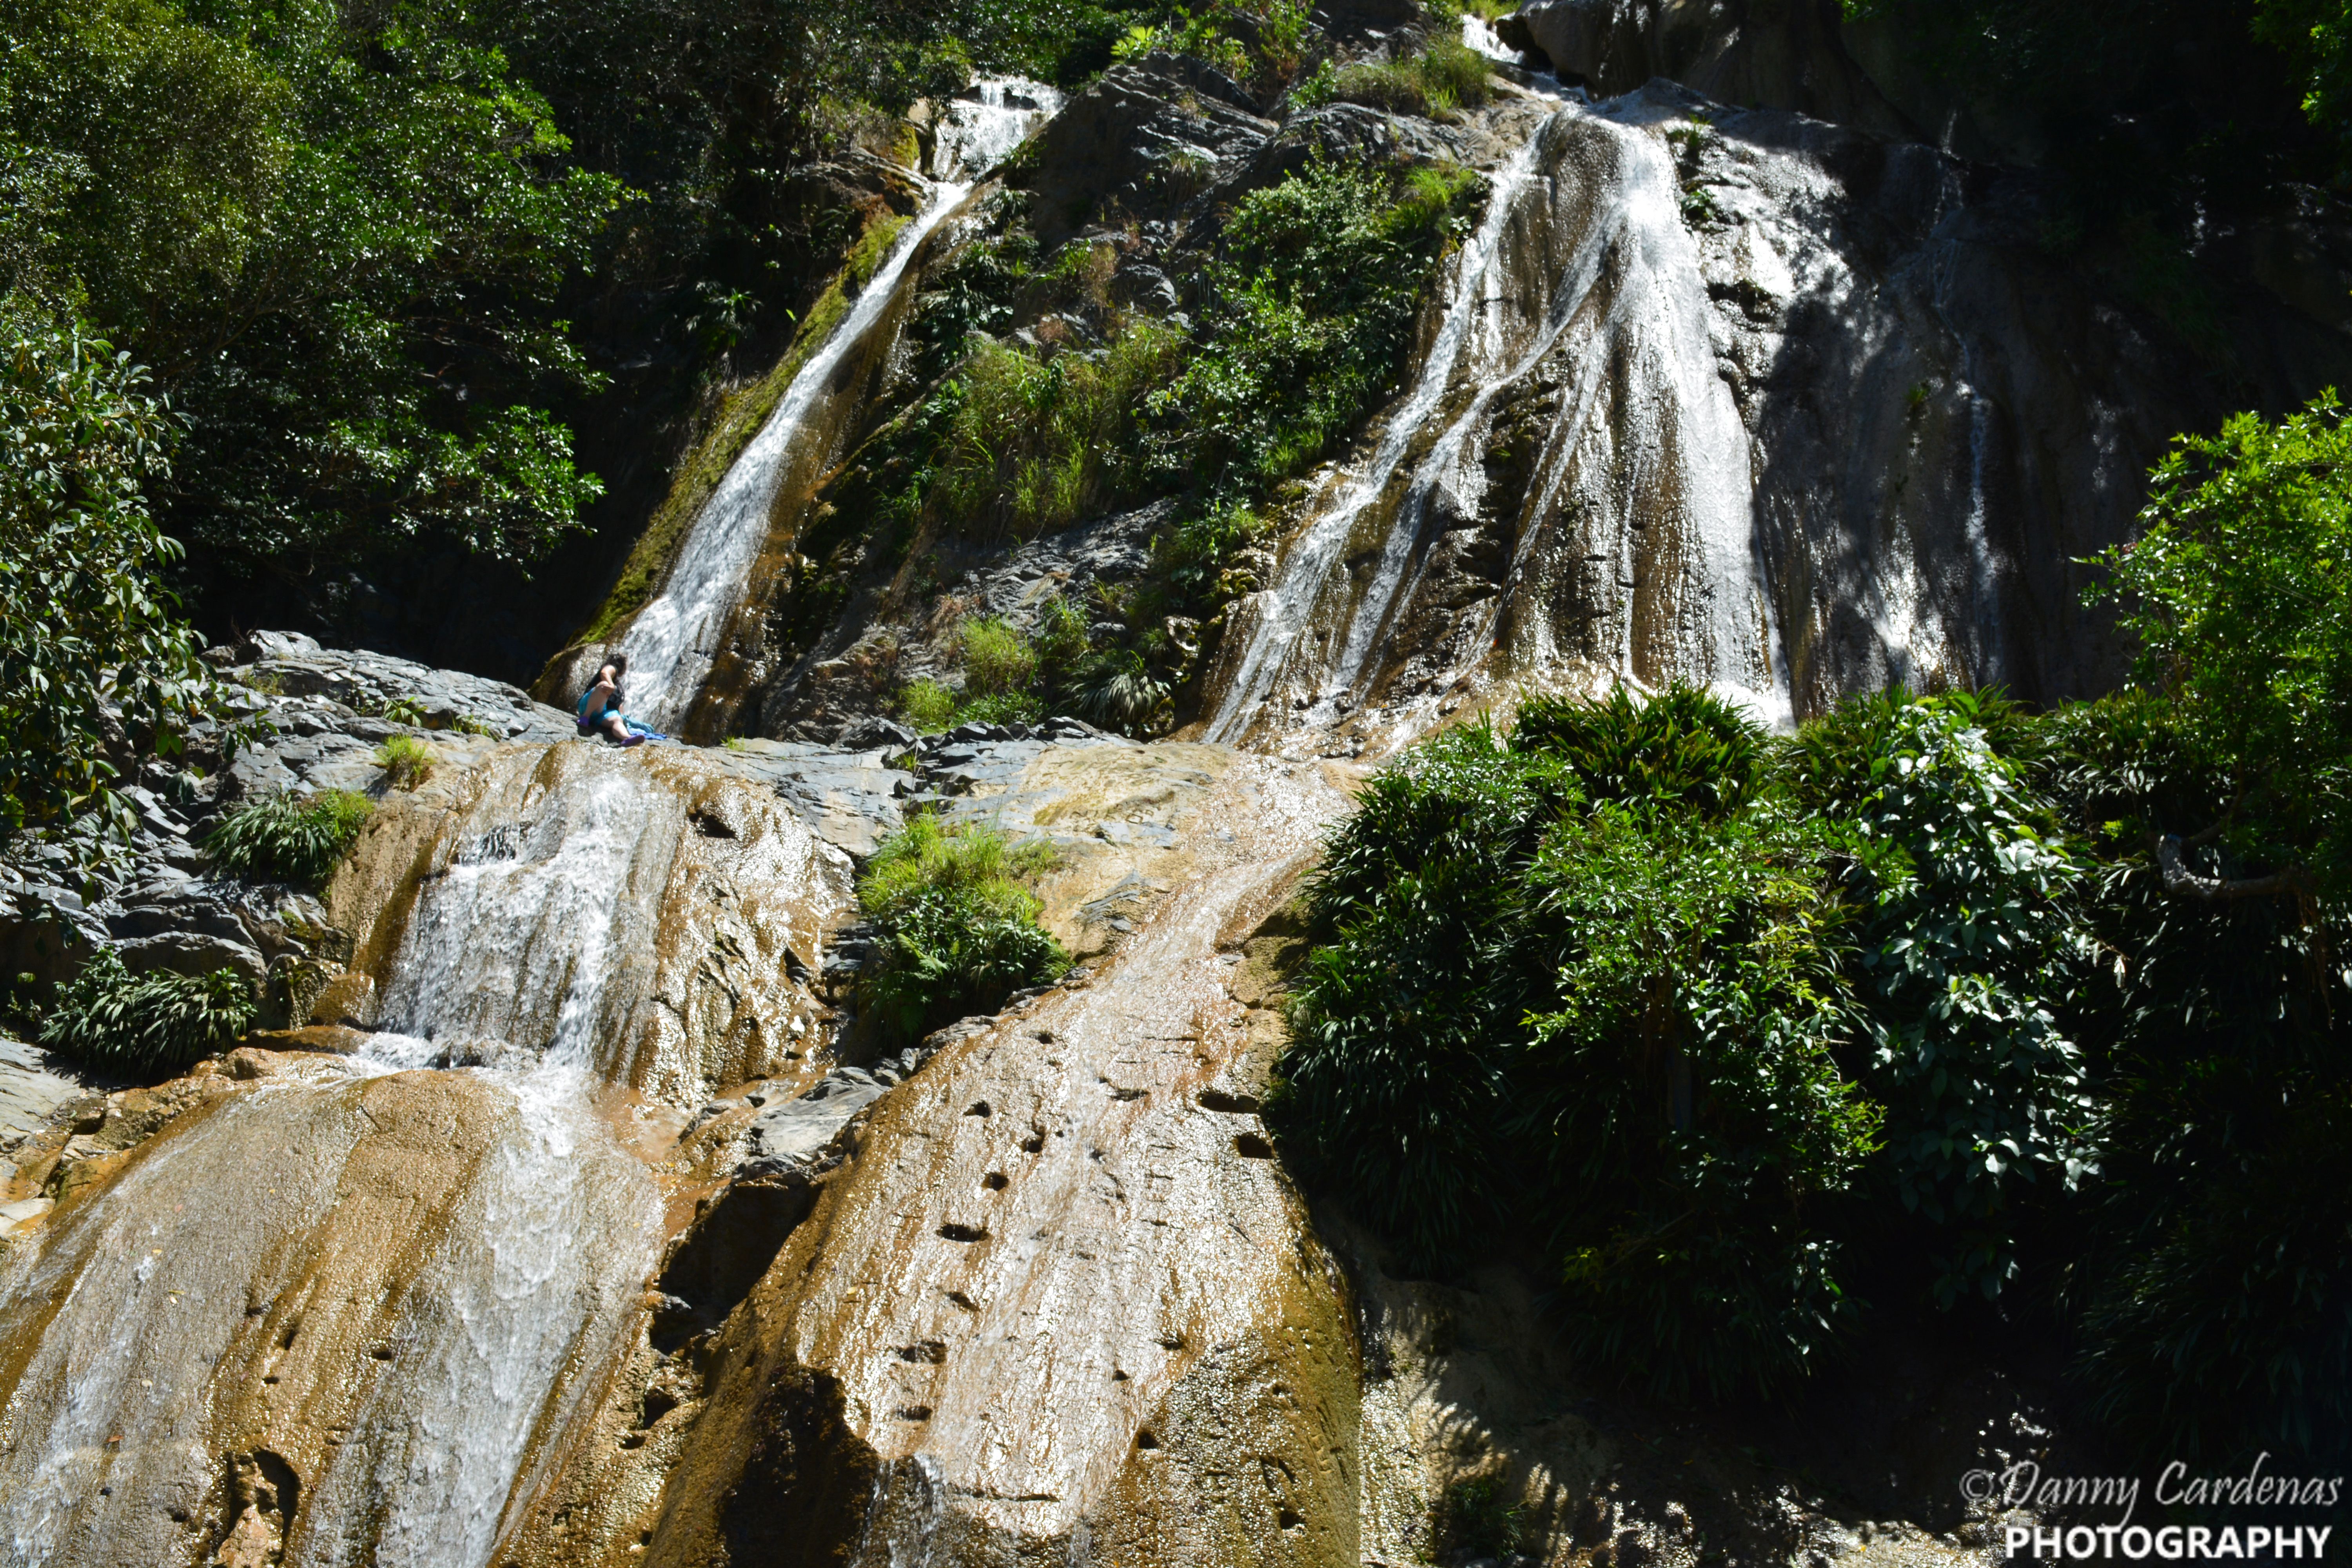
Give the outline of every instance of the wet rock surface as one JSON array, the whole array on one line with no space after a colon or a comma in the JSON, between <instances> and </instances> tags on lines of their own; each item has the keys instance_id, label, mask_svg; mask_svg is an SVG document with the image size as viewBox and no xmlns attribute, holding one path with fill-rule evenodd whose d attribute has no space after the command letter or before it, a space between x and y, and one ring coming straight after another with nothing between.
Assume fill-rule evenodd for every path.
<instances>
[{"instance_id":1,"label":"wet rock surface","mask_svg":"<svg viewBox=\"0 0 2352 1568\"><path fill-rule=\"evenodd\" d=\"M755 1155L698 1225L717 1229L754 1188L811 1179L811 1201L773 1194L744 1205L746 1246L765 1249L781 1216L793 1216L772 1260L718 1328L701 1329L690 1289L722 1273L689 1237L671 1256L681 1289L656 1310L689 1332L666 1355L649 1348L623 1377L605 1417L627 1432L537 1519L526 1562L698 1562L792 1536L796 1557L996 1563L1077 1550L1139 1563L1332 1563L1355 1561L1353 1342L1329 1261L1309 1237L1243 1092L1265 1070L1266 1038L1234 990L1247 944L1338 797L1320 775L1240 758L1201 787L1214 844L1109 963L1062 987L927 1039L905 1081L877 1096L847 1071L823 1099L724 1110L761 1149L814 1143L829 1102L858 1105L814 1161L795 1153L782 1173Z\"/></svg>"}]
</instances>

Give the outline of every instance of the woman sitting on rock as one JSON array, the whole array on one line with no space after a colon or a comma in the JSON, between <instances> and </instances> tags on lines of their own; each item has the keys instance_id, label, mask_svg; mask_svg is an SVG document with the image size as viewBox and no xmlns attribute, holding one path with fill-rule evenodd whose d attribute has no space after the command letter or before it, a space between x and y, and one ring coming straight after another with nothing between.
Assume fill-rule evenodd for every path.
<instances>
[{"instance_id":1,"label":"woman sitting on rock","mask_svg":"<svg viewBox=\"0 0 2352 1568\"><path fill-rule=\"evenodd\" d=\"M628 666L626 653L615 653L600 668L595 681L581 700L577 712L577 729L582 739L602 735L623 747L641 744L646 736L633 730L623 716L624 691L621 685Z\"/></svg>"}]
</instances>

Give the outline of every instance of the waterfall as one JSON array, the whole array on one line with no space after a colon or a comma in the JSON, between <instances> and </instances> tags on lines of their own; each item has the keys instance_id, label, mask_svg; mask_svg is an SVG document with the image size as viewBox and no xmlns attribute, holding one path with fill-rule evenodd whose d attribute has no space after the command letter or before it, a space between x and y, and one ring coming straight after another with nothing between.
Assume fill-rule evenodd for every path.
<instances>
[{"instance_id":1,"label":"waterfall","mask_svg":"<svg viewBox=\"0 0 2352 1568\"><path fill-rule=\"evenodd\" d=\"M637 613L625 637L632 662L630 689L634 707L657 728L675 729L690 710L718 656L718 642L749 587L747 579L768 535L771 514L805 435L828 400L839 368L865 342L898 295L905 272L925 240L962 202L977 178L1012 152L1062 105L1061 93L1024 79L990 78L975 83L973 99L950 100L937 123L926 205L895 239L882 266L859 292L854 307L794 375L772 415L730 467L692 524L662 591Z\"/></svg>"},{"instance_id":2,"label":"waterfall","mask_svg":"<svg viewBox=\"0 0 2352 1568\"><path fill-rule=\"evenodd\" d=\"M142 1152L124 1174L0 1280L0 1559L130 1564L182 1560L185 1530L235 1526L282 1538L286 1562L324 1568L483 1568L531 1486L533 1458L561 1437L625 1340L663 1237L656 1176L618 1140L605 1108L632 1063L629 1021L655 998L660 952L715 886L679 870L698 837L688 811L719 809L699 774L603 748L562 745L502 752L435 847L382 979L381 1031L354 1058L320 1058L234 1098ZM767 879L818 865L813 837L778 804L774 827L745 816L723 851L764 885L724 899L762 923L763 947L789 939ZM248 1523L218 1458L284 1467L280 1514Z\"/></svg>"},{"instance_id":3,"label":"waterfall","mask_svg":"<svg viewBox=\"0 0 2352 1568\"><path fill-rule=\"evenodd\" d=\"M982 78L971 86L971 97L950 100L941 110L927 172L936 180L974 179L994 167L1064 106L1065 95L1050 86L1020 78Z\"/></svg>"},{"instance_id":4,"label":"waterfall","mask_svg":"<svg viewBox=\"0 0 2352 1568\"><path fill-rule=\"evenodd\" d=\"M768 535L770 516L804 429L825 400L838 370L887 311L911 258L924 241L969 194L969 185L950 183L932 185L921 213L908 222L850 310L794 375L767 422L730 468L691 526L662 591L638 612L625 637L633 664L629 682L632 706L657 728L675 728L691 708L718 654L717 642L746 591L748 576Z\"/></svg>"},{"instance_id":5,"label":"waterfall","mask_svg":"<svg viewBox=\"0 0 2352 1568\"><path fill-rule=\"evenodd\" d=\"M1495 179L1483 224L1458 260L1439 336L1402 407L1389 420L1370 462L1314 520L1286 556L1278 584L1259 608L1248 648L1209 728L1209 739L1231 742L1246 728L1255 705L1272 693L1260 689L1279 672L1322 603L1346 591L1346 579L1333 571L1359 519L1383 494L1446 393L1475 332L1492 337L1492 319L1507 280L1496 268L1504 234L1536 170L1537 141L1532 136ZM1395 529L1381 561L1383 576L1392 576L1390 559L1411 543Z\"/></svg>"},{"instance_id":6,"label":"waterfall","mask_svg":"<svg viewBox=\"0 0 2352 1568\"><path fill-rule=\"evenodd\" d=\"M1413 619L1434 521L1475 521L1487 485L1482 464L1498 408L1540 373L1559 385L1528 501L1508 518L1512 566L1477 627L1458 636L1454 658L1423 679L1426 697L1501 653L1509 612L1515 678L1586 685L1616 679L1644 686L1679 679L1709 685L1778 725L1790 721L1787 677L1757 534L1748 435L1717 368L1706 289L1681 212L1678 184L1662 141L1637 110L1570 102L1544 119L1496 179L1485 221L1458 259L1439 330L1414 383L1360 468L1328 485L1285 556L1277 581L1234 617L1243 643L1207 732L1230 742L1276 721L1275 700L1291 691L1297 721L1315 731L1341 721L1370 697L1399 626ZM1609 563L1611 582L1588 603L1571 606L1539 600L1532 559L1539 545L1576 562ZM1427 720L1406 711L1390 728L1401 735Z\"/></svg>"}]
</instances>

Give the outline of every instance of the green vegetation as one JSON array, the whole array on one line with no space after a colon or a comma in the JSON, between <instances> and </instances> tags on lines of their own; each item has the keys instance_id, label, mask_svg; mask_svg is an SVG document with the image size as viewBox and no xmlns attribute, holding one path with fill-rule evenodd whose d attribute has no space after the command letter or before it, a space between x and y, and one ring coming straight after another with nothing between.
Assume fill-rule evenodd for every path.
<instances>
[{"instance_id":1,"label":"green vegetation","mask_svg":"<svg viewBox=\"0 0 2352 1568\"><path fill-rule=\"evenodd\" d=\"M880 847L858 882L859 907L883 937L884 955L878 967L861 983L864 996L893 1039L911 1039L964 1015L994 1011L1013 991L1058 978L1071 962L1058 942L1036 923L1040 906L1026 884L1054 863L1053 849L1042 841L1015 847L1003 831L983 826L945 826L933 815L919 816Z\"/></svg>"},{"instance_id":2,"label":"green vegetation","mask_svg":"<svg viewBox=\"0 0 2352 1568\"><path fill-rule=\"evenodd\" d=\"M258 1009L249 984L233 970L222 969L201 977L160 971L133 977L112 949L100 949L60 991L44 1017L39 1043L98 1068L151 1075L180 1073L198 1059L229 1047L250 1026Z\"/></svg>"},{"instance_id":3,"label":"green vegetation","mask_svg":"<svg viewBox=\"0 0 2352 1568\"><path fill-rule=\"evenodd\" d=\"M384 770L386 785L396 790L413 790L424 782L434 767L434 754L425 743L412 736L397 735L389 738L377 748L373 757L377 765Z\"/></svg>"},{"instance_id":4,"label":"green vegetation","mask_svg":"<svg viewBox=\"0 0 2352 1568\"><path fill-rule=\"evenodd\" d=\"M2217 775L2224 804L2190 817L2150 824L2162 835L2219 835L2240 857L2285 865L2287 876L2334 900L2352 890L2352 496L2343 477L2352 447L2345 409L2332 390L2277 425L2242 413L2213 437L2181 437L2154 473L2142 538L2103 557L2124 600L2123 626L2140 639L2139 685L2169 696L2177 738L2189 761Z\"/></svg>"},{"instance_id":5,"label":"green vegetation","mask_svg":"<svg viewBox=\"0 0 2352 1568\"><path fill-rule=\"evenodd\" d=\"M1224 231L1221 256L1203 282L1203 330L1181 374L1149 400L1157 469L1170 479L1190 479L1213 507L1252 504L1276 482L1306 469L1355 426L1393 379L1427 280L1459 234L1480 182L1469 171L1451 166L1401 170L1356 169L1317 162L1307 171L1243 196Z\"/></svg>"},{"instance_id":6,"label":"green vegetation","mask_svg":"<svg viewBox=\"0 0 2352 1568\"><path fill-rule=\"evenodd\" d=\"M939 733L953 727L957 722L957 694L948 687L929 679L919 679L899 689L894 704L898 717L922 733Z\"/></svg>"},{"instance_id":7,"label":"green vegetation","mask_svg":"<svg viewBox=\"0 0 2352 1568\"><path fill-rule=\"evenodd\" d=\"M1042 359L1036 353L982 339L958 374L960 397L944 447L934 503L949 526L981 535L1002 531L1024 539L1067 527L1135 493L1143 468L1132 431L1132 412L1145 393L1167 381L1181 355L1181 339L1163 327L1139 321L1127 323L1101 351L1065 351Z\"/></svg>"},{"instance_id":8,"label":"green vegetation","mask_svg":"<svg viewBox=\"0 0 2352 1568\"><path fill-rule=\"evenodd\" d=\"M268 6L168 0L5 0L0 79L0 170L11 198L0 221L0 316L12 334L101 332L147 367L184 423L170 482L149 487L164 524L187 542L213 617L251 601L272 606L354 561L384 569L417 546L516 564L544 557L602 491L575 452L574 430L610 425L605 400L680 419L739 344L776 345L839 258L870 268L893 223L794 192L793 171L863 143L894 156L914 99L956 91L976 69L1017 68L1067 83L1108 63L1116 39L1171 9L1131 0L782 0L752 7L699 0L548 0L492 7L425 0L352 9L306 0Z\"/></svg>"},{"instance_id":9,"label":"green vegetation","mask_svg":"<svg viewBox=\"0 0 2352 1568\"><path fill-rule=\"evenodd\" d=\"M1990 694L1864 695L1775 741L1703 692L1525 701L1507 737L1477 726L1426 740L1370 781L1309 890L1316 944L1293 984L1292 1033L1270 1119L1302 1173L1343 1191L1422 1268L1448 1268L1507 1237L1545 1258L1573 1347L1664 1397L1786 1392L1839 1354L1865 1314L2000 1311L2011 1328L2075 1345L2080 1383L2117 1443L2216 1460L2257 1450L2352 1458L2352 977L2340 963L2343 717L2352 682L2342 413L2331 396L2276 424L2241 417L2213 439L2185 439L2157 472L2145 539L2106 561L2147 654L2133 689L2037 715Z\"/></svg>"},{"instance_id":10,"label":"green vegetation","mask_svg":"<svg viewBox=\"0 0 2352 1568\"><path fill-rule=\"evenodd\" d=\"M188 422L167 496L173 524L208 555L242 572L299 573L349 553L363 534L390 540L434 531L492 558L526 560L544 551L599 487L572 466L570 434L548 410L549 399L595 383L555 310L558 290L621 195L611 176L557 166L569 148L542 99L512 78L506 60L430 12L392 9L349 28L331 7L180 9L159 0L11 0L0 126L16 168L37 173L42 198L18 219L5 310L18 319L100 321L148 363Z\"/></svg>"},{"instance_id":11,"label":"green vegetation","mask_svg":"<svg viewBox=\"0 0 2352 1568\"><path fill-rule=\"evenodd\" d=\"M112 786L134 737L166 756L181 750L183 730L211 700L212 680L160 574L178 557L177 544L162 535L142 501L142 487L163 479L169 414L125 356L71 330L37 329L0 356L0 851L28 832L49 832L81 817L117 836L129 833L133 813ZM77 847L86 859L100 849L87 837Z\"/></svg>"},{"instance_id":12,"label":"green vegetation","mask_svg":"<svg viewBox=\"0 0 2352 1568\"><path fill-rule=\"evenodd\" d=\"M1450 32L1434 37L1421 52L1400 59L1360 63L1336 68L1326 60L1292 89L1292 102L1301 108L1312 108L1334 101L1353 102L1388 110L1446 118L1458 110L1483 105L1489 97L1490 67L1486 58Z\"/></svg>"},{"instance_id":13,"label":"green vegetation","mask_svg":"<svg viewBox=\"0 0 2352 1568\"><path fill-rule=\"evenodd\" d=\"M366 796L337 789L306 798L281 793L234 808L205 837L201 847L214 865L227 874L254 880L274 880L309 887L323 886L374 809Z\"/></svg>"},{"instance_id":14,"label":"green vegetation","mask_svg":"<svg viewBox=\"0 0 2352 1568\"><path fill-rule=\"evenodd\" d=\"M1525 1541L1518 1507L1507 1500L1505 1480L1488 1474L1458 1479L1447 1487L1432 1511L1431 1538L1434 1550L1452 1557L1507 1559L1518 1553Z\"/></svg>"},{"instance_id":15,"label":"green vegetation","mask_svg":"<svg viewBox=\"0 0 2352 1568\"><path fill-rule=\"evenodd\" d=\"M1136 25L1116 47L1116 54L1124 59L1160 50L1192 56L1212 65L1235 81L1270 95L1293 79L1307 57L1311 0L1208 0L1197 7L1175 6L1172 18L1157 26Z\"/></svg>"}]
</instances>

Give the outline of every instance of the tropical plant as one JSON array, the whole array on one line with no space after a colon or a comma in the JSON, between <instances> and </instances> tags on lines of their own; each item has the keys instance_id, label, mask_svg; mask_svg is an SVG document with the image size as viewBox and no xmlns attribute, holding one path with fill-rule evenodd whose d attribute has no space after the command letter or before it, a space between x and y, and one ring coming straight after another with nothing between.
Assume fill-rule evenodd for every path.
<instances>
[{"instance_id":1,"label":"tropical plant","mask_svg":"<svg viewBox=\"0 0 2352 1568\"><path fill-rule=\"evenodd\" d=\"M1878 1114L1840 1071L1834 1053L1855 1026L1842 972L1848 913L1829 889L1838 835L1777 799L1753 799L1761 739L1748 721L1705 693L1670 690L1654 720L1638 701L1530 702L1506 745L1482 724L1425 741L1369 783L1356 815L1333 833L1308 899L1317 946L1295 981L1282 1087L1268 1114L1303 1173L1346 1189L1417 1268L1444 1267L1496 1221L1531 1227L1558 1263L1572 1343L1664 1394L1786 1388L1827 1355L1853 1316L1837 1275L1838 1242L1817 1210L1852 1187L1873 1147Z\"/></svg>"},{"instance_id":2,"label":"tropical plant","mask_svg":"<svg viewBox=\"0 0 2352 1568\"><path fill-rule=\"evenodd\" d=\"M1204 279L1203 331L1181 376L1149 399L1159 468L1166 476L1188 475L1207 489L1210 505L1248 503L1270 485L1304 468L1356 424L1395 373L1423 286L1458 231L1480 183L1468 170L1445 166L1397 171L1345 167L1318 159L1304 171L1243 195L1224 230L1222 255Z\"/></svg>"},{"instance_id":3,"label":"tropical plant","mask_svg":"<svg viewBox=\"0 0 2352 1568\"><path fill-rule=\"evenodd\" d=\"M977 617L966 620L958 627L957 638L968 691L990 695L1020 692L1030 686L1037 675L1038 657L1028 637L1000 617Z\"/></svg>"},{"instance_id":4,"label":"tropical plant","mask_svg":"<svg viewBox=\"0 0 2352 1568\"><path fill-rule=\"evenodd\" d=\"M2352 450L2346 407L2330 392L2275 424L2251 413L2231 417L2217 437L2180 437L2154 472L2140 539L2101 555L2111 579L2095 595L2121 598L2123 626L2141 642L2137 684L2170 700L2181 740L2198 763L2225 780L2226 802L2210 819L2156 822L2159 852L2177 856L2181 843L2220 837L2243 858L2269 866L2273 877L2223 885L2172 875L2174 890L2199 897L2235 897L2317 888L2336 898L2352 889L2352 489L2342 477Z\"/></svg>"},{"instance_id":5,"label":"tropical plant","mask_svg":"<svg viewBox=\"0 0 2352 1568\"><path fill-rule=\"evenodd\" d=\"M254 880L273 880L316 888L327 881L374 809L364 795L333 789L309 797L281 792L234 808L203 838L201 847L215 866L228 874Z\"/></svg>"},{"instance_id":6,"label":"tropical plant","mask_svg":"<svg viewBox=\"0 0 2352 1568\"><path fill-rule=\"evenodd\" d=\"M1516 713L1510 743L1515 752L1552 755L1569 765L1588 798L1648 805L1684 807L1720 818L1748 804L1765 778L1765 731L1750 716L1704 689L1675 685L1654 696L1638 696L1620 685L1599 700L1543 695L1527 700Z\"/></svg>"},{"instance_id":7,"label":"tropical plant","mask_svg":"<svg viewBox=\"0 0 2352 1568\"><path fill-rule=\"evenodd\" d=\"M2068 1235L2063 1295L2076 1323L2091 1401L2129 1446L2213 1458L2266 1447L2307 1455L2352 1454L2352 1411L2346 1407L2346 1325L2352 1322L2352 1275L2336 1265L2352 1226L2352 1191L2333 1152L2352 1146L2352 1057L2342 1037L2352 998L2328 930L2286 899L2188 900L2170 893L2148 847L2153 823L2216 819L2232 794L2227 776L2198 764L2173 705L2144 693L2127 692L2051 716L2036 766L2096 866L2079 907L2095 962L2084 966L2064 1017L2086 1050L2095 1099L2086 1137L2098 1173ZM2214 880L2242 879L2245 870L2219 842L2189 848L2188 868Z\"/></svg>"},{"instance_id":8,"label":"tropical plant","mask_svg":"<svg viewBox=\"0 0 2352 1568\"><path fill-rule=\"evenodd\" d=\"M1141 455L1133 436L1131 415L1150 393L1166 383L1181 355L1181 339L1163 327L1139 320L1129 324L1100 351L1065 350L1046 355L983 340L958 374L962 395L943 452L934 503L955 527L982 532L999 528L1023 539L1067 527L1091 510L1133 491L1141 476Z\"/></svg>"},{"instance_id":9,"label":"tropical plant","mask_svg":"<svg viewBox=\"0 0 2352 1568\"><path fill-rule=\"evenodd\" d=\"M418 7L348 16L309 3L268 15L235 6L186 11L152 0L9 0L0 83L0 130L73 175L39 241L37 270L149 363L188 425L163 502L177 531L241 573L302 574L365 545L434 531L499 560L541 554L599 489L572 466L570 435L548 402L596 384L552 305L567 273L589 260L592 237L620 199L615 180L563 163L568 148L543 100L512 76L501 53L467 39L459 17Z\"/></svg>"},{"instance_id":10,"label":"tropical plant","mask_svg":"<svg viewBox=\"0 0 2352 1568\"><path fill-rule=\"evenodd\" d=\"M1041 908L1026 884L1053 863L1054 850L1043 840L1017 847L1000 830L982 825L946 826L932 814L916 816L878 847L858 883L859 907L882 937L883 955L877 967L861 981L861 992L892 1037L910 1038L965 1014L992 1011L1015 989L1054 980L1070 966L1067 952L1036 921Z\"/></svg>"},{"instance_id":11,"label":"tropical plant","mask_svg":"<svg viewBox=\"0 0 2352 1568\"><path fill-rule=\"evenodd\" d=\"M58 994L45 1016L40 1043L97 1068L152 1075L180 1072L202 1058L227 1048L250 1026L258 1007L249 984L233 970L223 969L198 977L161 971L133 976L113 949L101 947Z\"/></svg>"},{"instance_id":12,"label":"tropical plant","mask_svg":"<svg viewBox=\"0 0 2352 1568\"><path fill-rule=\"evenodd\" d=\"M1514 1074L1517 1115L1539 1152L1575 1344L1594 1362L1620 1365L1665 1397L1786 1391L1824 1362L1854 1317L1837 1273L1841 1247L1822 1210L1853 1185L1874 1147L1880 1113L1839 1070L1835 1053L1853 1026L1841 969L1846 911L1823 891L1837 838L1828 826L1775 800L1721 822L1683 810L1608 803L1553 830L1528 877L1549 949L1560 957L1528 1026L1528 1059Z\"/></svg>"},{"instance_id":13,"label":"tropical plant","mask_svg":"<svg viewBox=\"0 0 2352 1568\"><path fill-rule=\"evenodd\" d=\"M921 733L938 733L951 728L957 721L957 697L955 692L936 681L920 679L901 688L894 700L894 707L899 718Z\"/></svg>"},{"instance_id":14,"label":"tropical plant","mask_svg":"<svg viewBox=\"0 0 2352 1568\"><path fill-rule=\"evenodd\" d=\"M1905 1205L1946 1229L1935 1289L1948 1302L1964 1290L1995 1296L2017 1269L2007 1211L2026 1185L2072 1186L2085 1167L2080 1139L2087 1111L2080 1049L2060 1028L2052 1004L2068 991L2074 937L2067 906L2083 875L2015 762L1996 752L1987 733L2013 721L2006 703L1961 693L1925 699L1899 689L1851 701L1802 731L1789 764L1799 803L1852 822L1856 835L1844 888L1860 908L1858 988L1865 994L1871 1053L1859 1076L1888 1111L1882 1168Z\"/></svg>"},{"instance_id":15,"label":"tropical plant","mask_svg":"<svg viewBox=\"0 0 2352 1568\"><path fill-rule=\"evenodd\" d=\"M165 477L171 416L127 356L69 328L36 331L0 357L0 850L28 831L51 830L85 817L117 835L128 835L134 816L112 783L140 747L170 755L180 750L185 727L211 705L215 688L161 576L180 552L148 515L142 491ZM83 836L73 841L85 858L98 852L98 841Z\"/></svg>"}]
</instances>

